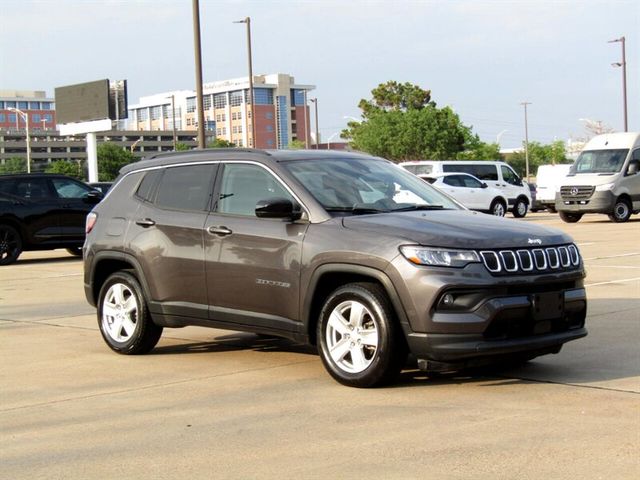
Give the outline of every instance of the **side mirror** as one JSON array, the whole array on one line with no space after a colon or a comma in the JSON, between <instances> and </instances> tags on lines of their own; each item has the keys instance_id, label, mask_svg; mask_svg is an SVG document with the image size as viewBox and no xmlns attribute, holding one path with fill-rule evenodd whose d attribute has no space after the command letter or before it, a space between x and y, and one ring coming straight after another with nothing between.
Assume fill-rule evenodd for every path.
<instances>
[{"instance_id":1,"label":"side mirror","mask_svg":"<svg viewBox=\"0 0 640 480\"><path fill-rule=\"evenodd\" d=\"M100 191L96 190L91 190L93 191L88 192L84 199L85 203L95 204L99 203L104 197L104 196Z\"/></svg>"},{"instance_id":2,"label":"side mirror","mask_svg":"<svg viewBox=\"0 0 640 480\"><path fill-rule=\"evenodd\" d=\"M269 198L271 199L261 200L256 204L255 215L259 218L268 218L297 220L303 215L298 205L294 205L289 199L281 198Z\"/></svg>"},{"instance_id":3,"label":"side mirror","mask_svg":"<svg viewBox=\"0 0 640 480\"><path fill-rule=\"evenodd\" d=\"M481 188L484 189L488 188L488 185L487 184L483 182L481 185Z\"/></svg>"},{"instance_id":4,"label":"side mirror","mask_svg":"<svg viewBox=\"0 0 640 480\"><path fill-rule=\"evenodd\" d=\"M629 164L626 175L634 175L638 173L640 169L640 161L638 160L632 160Z\"/></svg>"}]
</instances>

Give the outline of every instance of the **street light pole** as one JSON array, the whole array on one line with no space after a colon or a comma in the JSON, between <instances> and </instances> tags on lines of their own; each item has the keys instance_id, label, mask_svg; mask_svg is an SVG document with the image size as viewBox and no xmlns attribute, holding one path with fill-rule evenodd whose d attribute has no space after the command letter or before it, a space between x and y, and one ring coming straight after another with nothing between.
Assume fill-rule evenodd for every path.
<instances>
[{"instance_id":1,"label":"street light pole","mask_svg":"<svg viewBox=\"0 0 640 480\"><path fill-rule=\"evenodd\" d=\"M316 150L319 149L319 136L318 115L318 103L317 98L310 98L312 99L308 99L314 104L315 118L315 133L316 137L315 140Z\"/></svg>"},{"instance_id":2,"label":"street light pole","mask_svg":"<svg viewBox=\"0 0 640 480\"><path fill-rule=\"evenodd\" d=\"M175 95L171 94L172 115L172 119L173 141L173 150L176 151L177 147L177 139L176 128L175 101Z\"/></svg>"},{"instance_id":3,"label":"street light pole","mask_svg":"<svg viewBox=\"0 0 640 480\"><path fill-rule=\"evenodd\" d=\"M618 62L612 63L612 66L617 67L622 67L623 81L623 103L624 125L624 131L628 132L627 102L626 70L626 57L625 46L626 40L624 36L620 37L620 38L609 41L608 43L612 43L619 42L622 44L622 62Z\"/></svg>"},{"instance_id":4,"label":"street light pole","mask_svg":"<svg viewBox=\"0 0 640 480\"><path fill-rule=\"evenodd\" d=\"M27 160L27 173L31 173L31 158L30 141L29 120L28 113L21 110L13 107L9 107L8 110L13 111L18 114L23 118L25 122L26 138Z\"/></svg>"},{"instance_id":5,"label":"street light pole","mask_svg":"<svg viewBox=\"0 0 640 480\"><path fill-rule=\"evenodd\" d=\"M201 43L200 28L199 0L192 0L194 44L196 79L197 106L198 118L198 148L203 149L205 148L205 136L204 111L202 79Z\"/></svg>"},{"instance_id":6,"label":"street light pole","mask_svg":"<svg viewBox=\"0 0 640 480\"><path fill-rule=\"evenodd\" d=\"M251 21L250 17L247 17L243 20L235 21L232 23L245 23L247 27L246 29L247 33L248 68L249 78L249 100L251 111L251 133L252 137L251 146L256 147L255 123L254 100L253 75L252 70L252 53L251 30Z\"/></svg>"},{"instance_id":7,"label":"street light pole","mask_svg":"<svg viewBox=\"0 0 640 480\"><path fill-rule=\"evenodd\" d=\"M529 164L528 139L528 128L527 109L527 105L531 105L531 102L523 102L520 104L524 106L525 130L525 156L526 174L527 182L531 181L530 180Z\"/></svg>"},{"instance_id":8,"label":"street light pole","mask_svg":"<svg viewBox=\"0 0 640 480\"><path fill-rule=\"evenodd\" d=\"M308 149L310 148L309 132L309 128L310 116L308 110L308 106L307 91L305 88L304 93L304 104L305 126L305 148Z\"/></svg>"}]
</instances>

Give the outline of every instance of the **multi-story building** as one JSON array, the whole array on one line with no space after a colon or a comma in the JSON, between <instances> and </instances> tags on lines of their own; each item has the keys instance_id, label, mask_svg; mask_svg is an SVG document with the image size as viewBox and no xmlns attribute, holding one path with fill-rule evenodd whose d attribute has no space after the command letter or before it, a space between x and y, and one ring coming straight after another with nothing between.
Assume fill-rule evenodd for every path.
<instances>
[{"instance_id":1,"label":"multi-story building","mask_svg":"<svg viewBox=\"0 0 640 480\"><path fill-rule=\"evenodd\" d=\"M254 105L249 101L249 81L248 77L203 84L204 116L207 130L217 137L231 142L240 147L249 147L273 149L286 148L292 140L306 141L310 132L307 93L316 86L296 84L294 78L287 74L272 74L268 75L253 75ZM177 129L196 130L198 122L196 92L182 90L142 97L138 104L129 104L129 130L172 130L174 122ZM255 140L252 134L252 123L255 123Z\"/></svg>"},{"instance_id":2,"label":"multi-story building","mask_svg":"<svg viewBox=\"0 0 640 480\"><path fill-rule=\"evenodd\" d=\"M29 130L52 130L56 128L55 107L54 99L46 97L45 91L0 90L0 130L18 130L26 128L25 121L23 116L12 109L16 109L26 114L29 121Z\"/></svg>"}]
</instances>

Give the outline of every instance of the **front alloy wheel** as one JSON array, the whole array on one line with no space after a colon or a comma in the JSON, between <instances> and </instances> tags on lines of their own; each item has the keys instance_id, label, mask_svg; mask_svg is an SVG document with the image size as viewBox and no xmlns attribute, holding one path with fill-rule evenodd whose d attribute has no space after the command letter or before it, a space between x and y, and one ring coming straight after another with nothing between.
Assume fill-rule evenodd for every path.
<instances>
[{"instance_id":1,"label":"front alloy wheel","mask_svg":"<svg viewBox=\"0 0 640 480\"><path fill-rule=\"evenodd\" d=\"M385 292L379 285L370 283L354 283L338 288L326 300L319 319L317 335L320 355L325 367L334 379L345 385L357 387L370 387L383 384L392 380L398 375L406 360L407 352L406 345Z\"/></svg>"},{"instance_id":2,"label":"front alloy wheel","mask_svg":"<svg viewBox=\"0 0 640 480\"><path fill-rule=\"evenodd\" d=\"M526 216L528 209L528 203L522 199L518 199L515 204L512 212L514 217L517 218L522 218Z\"/></svg>"},{"instance_id":3,"label":"front alloy wheel","mask_svg":"<svg viewBox=\"0 0 640 480\"><path fill-rule=\"evenodd\" d=\"M626 199L622 198L617 200L614 206L613 213L609 215L609 219L617 223L620 223L628 221L630 217L632 212L630 203Z\"/></svg>"},{"instance_id":4,"label":"front alloy wheel","mask_svg":"<svg viewBox=\"0 0 640 480\"><path fill-rule=\"evenodd\" d=\"M490 211L492 215L503 217L505 216L506 210L505 204L501 201L496 199L492 203L490 207Z\"/></svg>"},{"instance_id":5,"label":"front alloy wheel","mask_svg":"<svg viewBox=\"0 0 640 480\"><path fill-rule=\"evenodd\" d=\"M107 279L100 292L98 308L98 322L102 336L111 349L119 353L128 354L136 354L147 353L158 343L163 328L154 324L148 311L143 293L139 283L135 277L127 272L116 272Z\"/></svg>"}]
</instances>

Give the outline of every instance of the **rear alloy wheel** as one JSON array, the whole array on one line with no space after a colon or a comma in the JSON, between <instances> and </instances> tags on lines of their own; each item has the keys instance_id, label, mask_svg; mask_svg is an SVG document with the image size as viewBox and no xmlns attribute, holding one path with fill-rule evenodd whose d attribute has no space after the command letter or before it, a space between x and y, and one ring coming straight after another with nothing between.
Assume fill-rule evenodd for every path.
<instances>
[{"instance_id":1,"label":"rear alloy wheel","mask_svg":"<svg viewBox=\"0 0 640 480\"><path fill-rule=\"evenodd\" d=\"M373 387L392 381L400 372L406 361L407 349L385 292L379 285L368 283L353 283L339 288L328 297L321 312L317 335L320 355L325 367L332 377L342 384L357 387Z\"/></svg>"},{"instance_id":2,"label":"rear alloy wheel","mask_svg":"<svg viewBox=\"0 0 640 480\"><path fill-rule=\"evenodd\" d=\"M517 218L522 218L526 216L528 209L528 203L525 201L521 199L517 199L512 212L514 217Z\"/></svg>"},{"instance_id":3,"label":"rear alloy wheel","mask_svg":"<svg viewBox=\"0 0 640 480\"><path fill-rule=\"evenodd\" d=\"M562 220L567 223L576 223L582 218L583 214L581 213L574 213L559 211L559 215Z\"/></svg>"},{"instance_id":4,"label":"rear alloy wheel","mask_svg":"<svg viewBox=\"0 0 640 480\"><path fill-rule=\"evenodd\" d=\"M137 279L129 273L123 271L112 274L102 286L99 297L98 310L98 323L102 336L111 349L122 354L141 354L146 353L153 349L159 341L163 328L154 324L149 313L142 289Z\"/></svg>"},{"instance_id":5,"label":"rear alloy wheel","mask_svg":"<svg viewBox=\"0 0 640 480\"><path fill-rule=\"evenodd\" d=\"M504 202L496 198L496 199L493 200L491 204L490 209L491 214L497 216L504 217L506 212L506 206Z\"/></svg>"},{"instance_id":6,"label":"rear alloy wheel","mask_svg":"<svg viewBox=\"0 0 640 480\"><path fill-rule=\"evenodd\" d=\"M15 262L21 253L22 251L22 240L17 230L8 225L0 225L0 265L8 265Z\"/></svg>"},{"instance_id":7,"label":"rear alloy wheel","mask_svg":"<svg viewBox=\"0 0 640 480\"><path fill-rule=\"evenodd\" d=\"M613 213L608 215L611 220L617 223L622 223L628 221L630 217L632 212L630 203L625 199L617 199L613 209Z\"/></svg>"}]
</instances>

